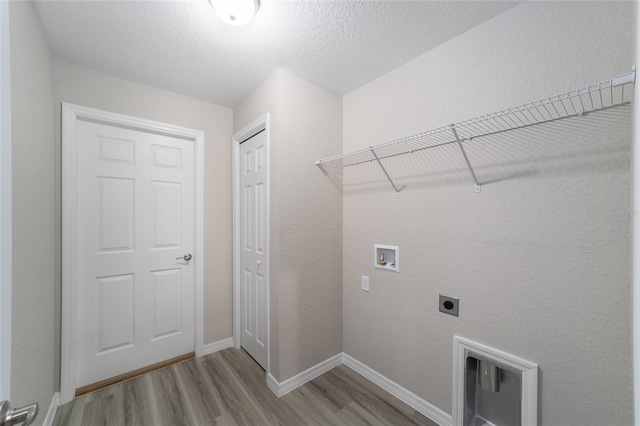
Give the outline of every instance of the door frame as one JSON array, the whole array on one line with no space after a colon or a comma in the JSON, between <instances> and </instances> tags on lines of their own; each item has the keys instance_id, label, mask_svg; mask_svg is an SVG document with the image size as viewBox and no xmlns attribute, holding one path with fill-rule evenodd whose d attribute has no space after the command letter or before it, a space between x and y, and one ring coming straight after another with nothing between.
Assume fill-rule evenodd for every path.
<instances>
[{"instance_id":1,"label":"door frame","mask_svg":"<svg viewBox=\"0 0 640 426\"><path fill-rule=\"evenodd\" d=\"M77 238L77 178L77 142L76 137L78 121L88 121L189 140L195 142L195 200L194 279L195 319L194 324L195 356L204 356L204 336L203 289L204 267L203 259L204 247L204 154L204 132L163 123L66 103L62 103L62 281L61 368L60 391L61 405L74 399L76 386L76 282L75 266L77 262L76 244Z\"/></svg>"},{"instance_id":2,"label":"door frame","mask_svg":"<svg viewBox=\"0 0 640 426\"><path fill-rule=\"evenodd\" d=\"M12 323L11 319L12 297L12 198L11 147L12 143L11 132L10 55L9 7L8 2L0 2L0 400L10 400L11 370L11 355Z\"/></svg>"},{"instance_id":3,"label":"door frame","mask_svg":"<svg viewBox=\"0 0 640 426\"><path fill-rule=\"evenodd\" d=\"M267 205L265 222L266 230L266 249L265 257L266 271L265 275L266 297L266 315L267 319L266 334L267 360L266 377L270 374L270 265L270 163L270 122L269 113L266 113L238 132L232 138L233 196L233 344L238 350L241 346L241 316L242 310L240 280L241 275L240 210L240 174L241 170L240 157L240 144L263 130L266 134L265 148L267 153L265 157L266 184L266 201Z\"/></svg>"}]
</instances>

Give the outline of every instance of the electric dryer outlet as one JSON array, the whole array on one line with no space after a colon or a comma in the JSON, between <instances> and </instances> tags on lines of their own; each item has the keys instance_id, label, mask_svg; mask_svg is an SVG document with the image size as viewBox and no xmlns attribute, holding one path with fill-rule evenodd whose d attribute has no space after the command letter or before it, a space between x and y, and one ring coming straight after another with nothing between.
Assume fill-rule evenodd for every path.
<instances>
[{"instance_id":1,"label":"electric dryer outlet","mask_svg":"<svg viewBox=\"0 0 640 426\"><path fill-rule=\"evenodd\" d=\"M458 317L459 315L459 299L455 297L451 297L440 294L439 297L439 311L446 314L452 315Z\"/></svg>"}]
</instances>

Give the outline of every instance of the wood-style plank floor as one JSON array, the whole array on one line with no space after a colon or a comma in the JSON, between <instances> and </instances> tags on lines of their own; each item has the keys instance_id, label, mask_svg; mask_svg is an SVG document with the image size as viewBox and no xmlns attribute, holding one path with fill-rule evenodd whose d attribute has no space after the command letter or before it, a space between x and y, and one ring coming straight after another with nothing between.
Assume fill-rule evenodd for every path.
<instances>
[{"instance_id":1,"label":"wood-style plank floor","mask_svg":"<svg viewBox=\"0 0 640 426\"><path fill-rule=\"evenodd\" d=\"M86 426L129 425L144 426L213 425L410 425L434 426L433 422L343 364L280 398L276 397L266 385L264 370L244 351L231 348L204 357L191 359L81 396L58 408L53 426L82 425Z\"/></svg>"}]
</instances>

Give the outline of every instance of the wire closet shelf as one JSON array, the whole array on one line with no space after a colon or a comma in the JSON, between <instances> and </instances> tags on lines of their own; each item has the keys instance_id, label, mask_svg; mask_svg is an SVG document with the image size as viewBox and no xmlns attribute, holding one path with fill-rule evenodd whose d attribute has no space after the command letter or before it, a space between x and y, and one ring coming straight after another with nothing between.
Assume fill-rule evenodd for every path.
<instances>
[{"instance_id":1,"label":"wire closet shelf","mask_svg":"<svg viewBox=\"0 0 640 426\"><path fill-rule=\"evenodd\" d=\"M315 165L320 166L327 163L334 163L346 167L376 160L398 196L399 190L387 172L381 160L393 157L452 144L457 144L473 178L476 192L480 192L480 185L464 147L464 143L474 139L582 115L612 108L631 103L636 72L634 67L632 71L612 78L605 81L488 114L436 128L398 139L354 151L316 160Z\"/></svg>"}]
</instances>

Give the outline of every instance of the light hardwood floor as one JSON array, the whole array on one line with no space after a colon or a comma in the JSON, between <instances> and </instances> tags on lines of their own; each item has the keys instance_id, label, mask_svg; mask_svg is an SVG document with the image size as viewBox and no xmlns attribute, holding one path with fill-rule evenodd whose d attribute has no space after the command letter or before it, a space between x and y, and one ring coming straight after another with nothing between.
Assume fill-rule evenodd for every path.
<instances>
[{"instance_id":1,"label":"light hardwood floor","mask_svg":"<svg viewBox=\"0 0 640 426\"><path fill-rule=\"evenodd\" d=\"M53 426L80 425L92 426L109 425L171 426L178 425L354 425L411 425L434 426L433 422L349 368L341 365L280 398L276 397L265 384L265 373L245 351L231 348L204 357L192 359L80 396L73 401L58 408Z\"/></svg>"}]
</instances>

